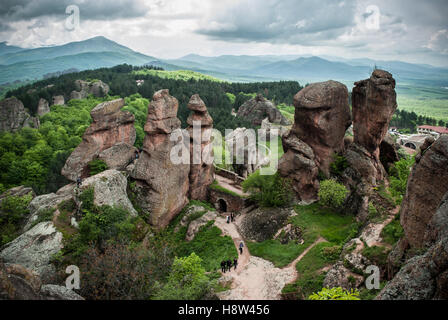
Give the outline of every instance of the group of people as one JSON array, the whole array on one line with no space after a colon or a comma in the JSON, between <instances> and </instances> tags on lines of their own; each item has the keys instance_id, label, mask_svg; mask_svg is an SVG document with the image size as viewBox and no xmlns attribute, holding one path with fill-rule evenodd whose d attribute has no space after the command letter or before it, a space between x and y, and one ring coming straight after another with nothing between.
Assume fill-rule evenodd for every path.
<instances>
[{"instance_id":1,"label":"group of people","mask_svg":"<svg viewBox=\"0 0 448 320\"><path fill-rule=\"evenodd\" d=\"M234 222L235 217L233 212L231 212L230 215L227 215L227 223Z\"/></svg>"},{"instance_id":2,"label":"group of people","mask_svg":"<svg viewBox=\"0 0 448 320\"><path fill-rule=\"evenodd\" d=\"M227 261L222 261L221 264L221 271L224 273L228 271L230 272L233 265L235 271L236 269L238 264L238 260L236 258L234 259L233 260L233 264L232 266L232 262L229 258Z\"/></svg>"}]
</instances>

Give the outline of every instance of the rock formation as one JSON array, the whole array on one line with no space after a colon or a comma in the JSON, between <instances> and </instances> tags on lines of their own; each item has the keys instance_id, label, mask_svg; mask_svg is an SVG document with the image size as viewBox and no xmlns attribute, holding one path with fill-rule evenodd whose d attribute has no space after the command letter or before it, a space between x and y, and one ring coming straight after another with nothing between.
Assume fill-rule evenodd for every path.
<instances>
[{"instance_id":1,"label":"rock formation","mask_svg":"<svg viewBox=\"0 0 448 320\"><path fill-rule=\"evenodd\" d=\"M384 179L385 175L384 169L380 161L380 145L386 136L390 121L397 108L395 85L395 81L391 74L382 70L375 70L369 79L356 82L352 94L353 121L354 139L354 143L362 147L366 157L371 158L376 171L374 176L362 177L370 180L374 179L373 183Z\"/></svg>"},{"instance_id":2,"label":"rock formation","mask_svg":"<svg viewBox=\"0 0 448 320\"><path fill-rule=\"evenodd\" d=\"M155 93L148 109L148 115L144 130L146 134L143 143L143 150L130 176L136 181L136 190L137 200L141 208L150 215L150 223L155 226L160 227L166 226L172 218L176 216L188 202L190 164L174 164L171 160L170 153L174 146L183 143L186 149L189 145L189 141L185 141L180 129L181 121L177 118L178 104L177 99L169 95L169 90L161 90ZM174 132L180 140L174 141L170 137Z\"/></svg>"},{"instance_id":3,"label":"rock formation","mask_svg":"<svg viewBox=\"0 0 448 320\"><path fill-rule=\"evenodd\" d=\"M135 154L138 149L131 145L127 143L123 143L119 142L113 146L103 151L98 155L98 159L103 160L107 165L109 169L115 169L120 171L125 170L131 161L135 158Z\"/></svg>"},{"instance_id":4,"label":"rock formation","mask_svg":"<svg viewBox=\"0 0 448 320\"><path fill-rule=\"evenodd\" d=\"M42 116L50 112L49 104L48 101L42 98L41 98L38 103L38 107L37 112L38 116Z\"/></svg>"},{"instance_id":5,"label":"rock formation","mask_svg":"<svg viewBox=\"0 0 448 320\"><path fill-rule=\"evenodd\" d=\"M233 169L239 176L245 178L260 168L261 166L269 164L269 158L268 151L257 147L256 138L256 132L250 129L242 128L237 128L225 136L225 142L230 154L233 155Z\"/></svg>"},{"instance_id":6,"label":"rock formation","mask_svg":"<svg viewBox=\"0 0 448 320\"><path fill-rule=\"evenodd\" d=\"M134 126L134 115L127 111L120 110L124 105L124 99L118 99L112 101L104 102L96 106L91 112L93 121L89 128L85 131L81 144L76 148L67 160L65 165L62 170L62 174L70 180L75 182L78 177L86 178L89 175L88 164L99 156L101 152L110 148L120 143L125 143L131 148L135 142L136 134ZM126 162L122 158L119 163ZM127 160L131 161L132 157Z\"/></svg>"},{"instance_id":7,"label":"rock formation","mask_svg":"<svg viewBox=\"0 0 448 320\"><path fill-rule=\"evenodd\" d=\"M39 276L34 272L20 265L14 264L5 264L0 262L0 300L84 300L81 296L63 286L49 284L43 285Z\"/></svg>"},{"instance_id":8,"label":"rock formation","mask_svg":"<svg viewBox=\"0 0 448 320\"><path fill-rule=\"evenodd\" d=\"M249 100L239 107L238 111L237 116L245 119L251 122L254 126L260 125L265 118L268 118L269 122L277 124L285 125L289 125L289 122L274 105L272 102L266 99L260 94L254 98Z\"/></svg>"},{"instance_id":9,"label":"rock formation","mask_svg":"<svg viewBox=\"0 0 448 320\"><path fill-rule=\"evenodd\" d=\"M188 118L187 123L189 126L187 130L190 136L190 164L191 164L189 177L190 183L190 198L194 200L207 200L207 192L209 185L213 184L214 178L212 135L212 127L213 121L207 110L205 104L197 94L196 94L191 97L187 107L193 112ZM194 123L197 127L197 131L194 130Z\"/></svg>"},{"instance_id":10,"label":"rock formation","mask_svg":"<svg viewBox=\"0 0 448 320\"><path fill-rule=\"evenodd\" d=\"M294 135L313 149L317 166L325 173L329 173L329 166L333 159L332 154L343 150L343 141L346 130L351 126L351 119L348 101L348 91L345 85L334 81L328 81L326 82L312 84L306 87L297 93L294 98L295 114L295 122L291 130Z\"/></svg>"},{"instance_id":11,"label":"rock formation","mask_svg":"<svg viewBox=\"0 0 448 320\"><path fill-rule=\"evenodd\" d=\"M82 80L75 80L75 86L76 90L72 91L70 95L70 99L82 99L86 98L90 94L96 97L104 97L109 93L110 89L108 85L100 80L91 82L86 81Z\"/></svg>"},{"instance_id":12,"label":"rock formation","mask_svg":"<svg viewBox=\"0 0 448 320\"><path fill-rule=\"evenodd\" d=\"M316 200L319 186L317 177L320 170L328 175L330 164L333 160L333 154L343 150L345 132L351 123L350 110L348 104L348 90L343 84L333 81L326 82L316 83L308 86L295 95L294 99L295 111L295 122L290 132L283 137L283 146L285 153L279 163L279 173L283 176L293 179L293 187L300 199L306 201Z\"/></svg>"},{"instance_id":13,"label":"rock formation","mask_svg":"<svg viewBox=\"0 0 448 320\"><path fill-rule=\"evenodd\" d=\"M396 272L404 262L404 266L386 286L377 299L448 299L448 187L446 183L448 176L448 136L443 135L436 141L430 139L425 142L416 158L416 162L408 179L406 195L403 200L400 215L400 221L404 231L404 236L393 249L388 258L390 273Z\"/></svg>"},{"instance_id":14,"label":"rock formation","mask_svg":"<svg viewBox=\"0 0 448 320\"><path fill-rule=\"evenodd\" d=\"M45 283L51 282L55 276L56 270L54 266L50 262L53 255L59 252L62 248L62 233L56 230L56 229L52 222L41 222L28 231L24 233L14 240L5 245L3 249L0 253L0 258L6 263L18 264L35 272L40 276Z\"/></svg>"},{"instance_id":15,"label":"rock formation","mask_svg":"<svg viewBox=\"0 0 448 320\"><path fill-rule=\"evenodd\" d=\"M24 127L31 127L38 128L40 124L38 119L29 115L21 101L14 97L11 97L0 101L0 131L16 132L17 131Z\"/></svg>"},{"instance_id":16,"label":"rock formation","mask_svg":"<svg viewBox=\"0 0 448 320\"><path fill-rule=\"evenodd\" d=\"M52 101L52 105L65 105L65 100L64 96L60 95L56 96L53 96Z\"/></svg>"},{"instance_id":17,"label":"rock formation","mask_svg":"<svg viewBox=\"0 0 448 320\"><path fill-rule=\"evenodd\" d=\"M433 216L444 195L448 192L448 135L443 135L439 139L426 149L421 150L421 160L415 164L408 179L408 183L406 193L402 203L400 216L402 225L405 233L405 238L411 248L423 248L427 240L425 236L428 224Z\"/></svg>"}]
</instances>

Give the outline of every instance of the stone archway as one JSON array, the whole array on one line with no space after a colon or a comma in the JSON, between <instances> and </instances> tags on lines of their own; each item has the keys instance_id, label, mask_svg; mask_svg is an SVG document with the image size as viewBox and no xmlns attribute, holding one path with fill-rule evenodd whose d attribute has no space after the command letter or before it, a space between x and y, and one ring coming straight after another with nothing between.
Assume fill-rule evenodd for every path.
<instances>
[{"instance_id":1,"label":"stone archway","mask_svg":"<svg viewBox=\"0 0 448 320\"><path fill-rule=\"evenodd\" d=\"M227 212L228 208L228 205L226 200L222 199L218 199L217 203L216 204L217 209L221 212Z\"/></svg>"},{"instance_id":2,"label":"stone archway","mask_svg":"<svg viewBox=\"0 0 448 320\"><path fill-rule=\"evenodd\" d=\"M405 145L405 147L410 148L414 150L418 149L417 148L417 147L414 143L410 142L407 142Z\"/></svg>"}]
</instances>

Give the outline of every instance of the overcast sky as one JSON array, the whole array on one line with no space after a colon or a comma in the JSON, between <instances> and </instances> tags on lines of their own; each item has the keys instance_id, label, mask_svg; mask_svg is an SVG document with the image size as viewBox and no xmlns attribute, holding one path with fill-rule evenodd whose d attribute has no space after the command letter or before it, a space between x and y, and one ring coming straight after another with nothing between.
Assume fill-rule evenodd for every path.
<instances>
[{"instance_id":1,"label":"overcast sky","mask_svg":"<svg viewBox=\"0 0 448 320\"><path fill-rule=\"evenodd\" d=\"M0 13L0 41L6 41L10 44L25 47L37 47L45 45L57 45L101 35L140 52L160 58L177 58L190 53L212 56L226 54L247 55L280 54L305 54L338 56L346 58L360 58L364 57L387 60L398 60L448 66L448 0L247 0L90 0L1 0ZM66 7L70 5L78 5L80 12L80 23L78 28L69 31L66 26Z\"/></svg>"}]
</instances>

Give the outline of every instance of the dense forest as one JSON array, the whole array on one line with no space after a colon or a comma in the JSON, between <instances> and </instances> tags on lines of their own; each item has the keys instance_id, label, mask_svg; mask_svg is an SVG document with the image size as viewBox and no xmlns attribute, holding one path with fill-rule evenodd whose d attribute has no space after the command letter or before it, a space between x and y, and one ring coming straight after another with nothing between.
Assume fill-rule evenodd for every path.
<instances>
[{"instance_id":1,"label":"dense forest","mask_svg":"<svg viewBox=\"0 0 448 320\"><path fill-rule=\"evenodd\" d=\"M390 123L390 126L395 127L402 129L402 132L407 133L417 133L417 127L423 125L430 125L435 126L448 127L448 123L442 120L438 120L427 116L418 115L414 112L410 112L403 110L398 109L395 114Z\"/></svg>"}]
</instances>

